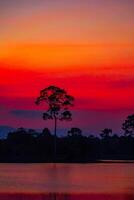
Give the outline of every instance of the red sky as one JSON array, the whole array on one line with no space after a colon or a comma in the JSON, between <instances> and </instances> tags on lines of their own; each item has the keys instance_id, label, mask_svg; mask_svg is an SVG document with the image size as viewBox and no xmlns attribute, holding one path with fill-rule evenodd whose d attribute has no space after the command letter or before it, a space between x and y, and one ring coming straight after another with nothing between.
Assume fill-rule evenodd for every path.
<instances>
[{"instance_id":1,"label":"red sky","mask_svg":"<svg viewBox=\"0 0 134 200\"><path fill-rule=\"evenodd\" d=\"M73 1L45 1L27 0L19 1L13 0L11 5L10 1L5 0L0 6L0 26L2 27L0 37L0 110L0 125L8 125L16 127L24 126L25 127L42 128L46 126L52 127L50 122L44 122L39 111L44 108L35 106L34 102L40 90L50 85L56 85L65 89L76 98L73 110L74 115L73 121L59 124L59 128L77 126L89 132L98 132L105 127L112 128L115 132L120 131L121 124L128 114L134 113L134 94L133 90L134 86L134 19L133 11L134 7L134 2L130 0L126 1L122 0L116 1L93 0Z\"/></svg>"}]
</instances>

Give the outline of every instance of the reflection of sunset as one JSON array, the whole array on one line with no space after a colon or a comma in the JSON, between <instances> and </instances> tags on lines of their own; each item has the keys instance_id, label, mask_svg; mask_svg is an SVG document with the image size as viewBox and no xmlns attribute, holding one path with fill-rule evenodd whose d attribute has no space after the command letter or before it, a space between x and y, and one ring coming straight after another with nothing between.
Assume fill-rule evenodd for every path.
<instances>
[{"instance_id":1,"label":"reflection of sunset","mask_svg":"<svg viewBox=\"0 0 134 200\"><path fill-rule=\"evenodd\" d=\"M82 195L80 194L89 195L108 195L117 197L121 195L134 195L133 188L133 182L134 184L133 178L134 174L133 169L133 163L129 164L117 163L112 164L108 163L99 164L93 163L83 165L81 164L56 164L55 167L52 163L46 164L41 164L38 163L34 164L29 165L21 164L19 166L15 164L9 164L9 166L6 164L2 164L1 167L0 176L5 179L5 182L1 185L0 190L0 198L2 193L13 194L17 193L18 195L25 194L23 195L29 194L33 194L37 195L42 194L51 194L49 193L58 194L69 194Z\"/></svg>"}]
</instances>

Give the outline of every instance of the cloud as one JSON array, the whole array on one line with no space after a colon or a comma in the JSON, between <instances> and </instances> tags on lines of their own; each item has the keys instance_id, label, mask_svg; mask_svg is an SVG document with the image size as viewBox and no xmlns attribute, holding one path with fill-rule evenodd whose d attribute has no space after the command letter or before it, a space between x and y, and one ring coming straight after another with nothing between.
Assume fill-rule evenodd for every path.
<instances>
[{"instance_id":1,"label":"cloud","mask_svg":"<svg viewBox=\"0 0 134 200\"><path fill-rule=\"evenodd\" d=\"M125 108L127 109L107 110L103 109L99 110L89 110L85 109L77 110L72 110L72 116L73 120L69 122L63 121L58 121L58 129L67 130L71 128L72 127L78 127L82 129L84 134L94 133L98 133L104 128L112 128L114 132L121 132L121 128L122 124L126 118L129 114L133 113L132 109L129 109ZM43 111L29 110L15 109L17 110L13 110L9 111L9 116L4 120L2 124L7 124L11 126L18 127L25 127L29 128L30 127L36 129L38 128L43 129L44 127L48 127L49 128L53 131L54 125L54 121L50 120L43 121L42 115ZM60 134L60 131L57 132ZM6 120L9 119L8 121Z\"/></svg>"},{"instance_id":2,"label":"cloud","mask_svg":"<svg viewBox=\"0 0 134 200\"><path fill-rule=\"evenodd\" d=\"M14 110L10 111L10 113L11 114L17 117L22 118L28 118L32 119L41 117L43 112L44 111L40 112L42 111L28 110Z\"/></svg>"},{"instance_id":3,"label":"cloud","mask_svg":"<svg viewBox=\"0 0 134 200\"><path fill-rule=\"evenodd\" d=\"M126 79L114 80L109 82L109 85L111 88L122 89L132 88L130 89L134 88L134 78L132 79Z\"/></svg>"}]
</instances>

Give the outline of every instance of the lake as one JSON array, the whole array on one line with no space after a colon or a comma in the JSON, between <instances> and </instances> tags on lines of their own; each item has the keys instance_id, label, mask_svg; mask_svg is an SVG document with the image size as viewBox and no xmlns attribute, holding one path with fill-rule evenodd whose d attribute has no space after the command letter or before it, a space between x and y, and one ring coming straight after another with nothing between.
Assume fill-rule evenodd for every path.
<instances>
[{"instance_id":1,"label":"lake","mask_svg":"<svg viewBox=\"0 0 134 200\"><path fill-rule=\"evenodd\" d=\"M0 200L63 200L118 200L134 200L134 163L91 163L89 164L0 164Z\"/></svg>"}]
</instances>

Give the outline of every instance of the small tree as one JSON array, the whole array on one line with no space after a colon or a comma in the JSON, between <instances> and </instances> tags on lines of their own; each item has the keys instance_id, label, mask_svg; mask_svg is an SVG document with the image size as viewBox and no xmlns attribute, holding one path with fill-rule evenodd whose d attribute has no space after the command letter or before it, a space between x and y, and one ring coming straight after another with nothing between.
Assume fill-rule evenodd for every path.
<instances>
[{"instance_id":1,"label":"small tree","mask_svg":"<svg viewBox=\"0 0 134 200\"><path fill-rule=\"evenodd\" d=\"M45 137L43 136L47 137L51 137L52 136L50 130L48 128L44 128L41 134L39 135L41 136Z\"/></svg>"},{"instance_id":2,"label":"small tree","mask_svg":"<svg viewBox=\"0 0 134 200\"><path fill-rule=\"evenodd\" d=\"M122 125L122 129L124 130L124 135L127 136L133 136L134 134L134 114L131 115L130 114Z\"/></svg>"},{"instance_id":3,"label":"small tree","mask_svg":"<svg viewBox=\"0 0 134 200\"><path fill-rule=\"evenodd\" d=\"M74 128L70 128L72 129L68 131L68 136L71 137L69 136L74 137L76 137L74 136L78 137L82 136L82 130L76 127L72 127Z\"/></svg>"},{"instance_id":4,"label":"small tree","mask_svg":"<svg viewBox=\"0 0 134 200\"><path fill-rule=\"evenodd\" d=\"M103 138L108 138L112 133L112 129L106 128L102 130L100 136Z\"/></svg>"},{"instance_id":5,"label":"small tree","mask_svg":"<svg viewBox=\"0 0 134 200\"><path fill-rule=\"evenodd\" d=\"M73 104L74 99L72 96L68 95L66 91L65 90L55 86L50 86L40 91L40 96L36 99L36 103L37 105L41 103L42 102L44 102L48 104L48 109L47 111L43 113L43 118L44 120L53 119L54 121L55 126L54 127L54 137L55 135L54 144L54 157L56 160L56 146L57 128L57 120L64 120L68 121L72 120L72 115L70 111L69 110L70 107L74 105Z\"/></svg>"}]
</instances>

